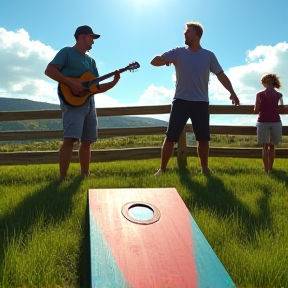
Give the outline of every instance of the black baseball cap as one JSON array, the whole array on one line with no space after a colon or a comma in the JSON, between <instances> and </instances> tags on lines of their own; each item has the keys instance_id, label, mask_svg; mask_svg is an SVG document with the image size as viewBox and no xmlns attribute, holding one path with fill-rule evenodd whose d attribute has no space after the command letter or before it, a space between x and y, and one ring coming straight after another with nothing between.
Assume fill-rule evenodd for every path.
<instances>
[{"instance_id":1,"label":"black baseball cap","mask_svg":"<svg viewBox=\"0 0 288 288\"><path fill-rule=\"evenodd\" d=\"M90 27L86 25L82 26L81 26L76 29L74 36L77 41L77 37L81 34L88 35L93 35L93 38L96 39L100 37L100 35L94 33L91 27Z\"/></svg>"}]
</instances>

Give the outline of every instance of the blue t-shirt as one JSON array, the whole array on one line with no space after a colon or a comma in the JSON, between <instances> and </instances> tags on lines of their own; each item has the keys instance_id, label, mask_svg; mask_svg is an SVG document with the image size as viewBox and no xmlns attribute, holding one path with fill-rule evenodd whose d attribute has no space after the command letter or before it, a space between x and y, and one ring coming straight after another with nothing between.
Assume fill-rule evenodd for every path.
<instances>
[{"instance_id":1,"label":"blue t-shirt","mask_svg":"<svg viewBox=\"0 0 288 288\"><path fill-rule=\"evenodd\" d=\"M191 101L204 101L209 102L208 91L208 87L210 72L217 74L223 70L218 61L215 55L210 51L205 49L201 49L197 51L192 51L185 47L178 47L173 49L162 54L162 59L169 61L173 61L175 67L176 75L176 88L174 98L175 99L179 98L180 99Z\"/></svg>"},{"instance_id":2,"label":"blue t-shirt","mask_svg":"<svg viewBox=\"0 0 288 288\"><path fill-rule=\"evenodd\" d=\"M87 54L82 54L73 47L66 47L61 49L50 63L57 66L61 69L61 73L65 76L75 78L79 78L83 74L88 71L92 73L95 77L99 77L99 76L95 60ZM61 101L63 100L63 96L60 90L58 84L58 95Z\"/></svg>"}]
</instances>

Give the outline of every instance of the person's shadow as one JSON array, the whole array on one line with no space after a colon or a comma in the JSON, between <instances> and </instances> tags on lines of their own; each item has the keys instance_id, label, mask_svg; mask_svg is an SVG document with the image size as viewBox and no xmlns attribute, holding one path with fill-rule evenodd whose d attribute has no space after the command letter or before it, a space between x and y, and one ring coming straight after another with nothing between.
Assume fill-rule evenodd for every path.
<instances>
[{"instance_id":1,"label":"person's shadow","mask_svg":"<svg viewBox=\"0 0 288 288\"><path fill-rule=\"evenodd\" d=\"M190 171L186 167L182 167L179 171L180 182L191 192L185 200L188 209L189 209L192 214L194 207L202 207L207 210L212 211L218 216L223 217L223 219L235 219L242 228L243 232L239 236L243 242L243 236L247 241L256 240L257 233L263 229L271 229L272 223L269 207L269 200L271 193L268 187L262 186L262 194L257 203L257 212L253 212L249 207L249 203L246 204L244 201L236 197L231 189L226 187L224 183L215 175L207 177L206 185L199 184L199 182L194 181Z\"/></svg>"},{"instance_id":2,"label":"person's shadow","mask_svg":"<svg viewBox=\"0 0 288 288\"><path fill-rule=\"evenodd\" d=\"M285 186L288 187L288 173L286 171L277 169L273 169L272 173L268 175L270 175L273 178L279 181L280 182L286 183L285 184Z\"/></svg>"},{"instance_id":3,"label":"person's shadow","mask_svg":"<svg viewBox=\"0 0 288 288\"><path fill-rule=\"evenodd\" d=\"M77 177L69 183L62 185L57 181L51 183L45 187L40 189L37 191L26 196L17 206L3 214L0 214L0 231L1 235L0 240L0 279L3 279L3 269L5 262L10 260L5 259L5 251L7 251L9 243L12 241L16 241L16 242L24 237L24 241L27 236L35 224L36 225L40 219L43 224L52 222L56 225L70 217L72 210L72 197L79 189L80 184L82 180L80 177ZM20 191L11 191L11 193L17 193Z\"/></svg>"}]
</instances>

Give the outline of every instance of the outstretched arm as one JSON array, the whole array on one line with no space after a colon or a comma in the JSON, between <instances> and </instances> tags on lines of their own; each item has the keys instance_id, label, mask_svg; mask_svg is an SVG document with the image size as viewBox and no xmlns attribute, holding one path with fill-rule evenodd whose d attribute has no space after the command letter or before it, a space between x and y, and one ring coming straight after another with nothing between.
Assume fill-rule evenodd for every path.
<instances>
[{"instance_id":1,"label":"outstretched arm","mask_svg":"<svg viewBox=\"0 0 288 288\"><path fill-rule=\"evenodd\" d=\"M236 105L234 106L239 106L240 104L240 102L235 92L229 79L223 71L216 75L221 84L230 92L230 98L228 99L232 100L232 104Z\"/></svg>"},{"instance_id":2,"label":"outstretched arm","mask_svg":"<svg viewBox=\"0 0 288 288\"><path fill-rule=\"evenodd\" d=\"M164 66L164 65L168 66L172 64L174 62L167 61L162 58L162 56L158 55L159 56L155 56L150 63L152 64L150 65L157 66Z\"/></svg>"}]
</instances>

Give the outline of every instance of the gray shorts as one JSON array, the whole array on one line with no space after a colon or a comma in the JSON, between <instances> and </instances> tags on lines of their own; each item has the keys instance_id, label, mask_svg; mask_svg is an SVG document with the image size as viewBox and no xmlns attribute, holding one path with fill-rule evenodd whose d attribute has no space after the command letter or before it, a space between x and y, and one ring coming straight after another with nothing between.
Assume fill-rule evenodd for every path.
<instances>
[{"instance_id":1,"label":"gray shorts","mask_svg":"<svg viewBox=\"0 0 288 288\"><path fill-rule=\"evenodd\" d=\"M97 141L98 136L97 129L97 118L95 106L93 96L88 101L81 106L77 107L71 106L65 103L61 103L62 116L63 124L63 138L72 138L80 140L81 142L86 141L91 143Z\"/></svg>"},{"instance_id":2,"label":"gray shorts","mask_svg":"<svg viewBox=\"0 0 288 288\"><path fill-rule=\"evenodd\" d=\"M281 121L279 122L266 122L268 123L261 122L257 122L256 126L257 128L257 140L259 144L272 143L276 145L280 143L282 140L282 123Z\"/></svg>"}]
</instances>

